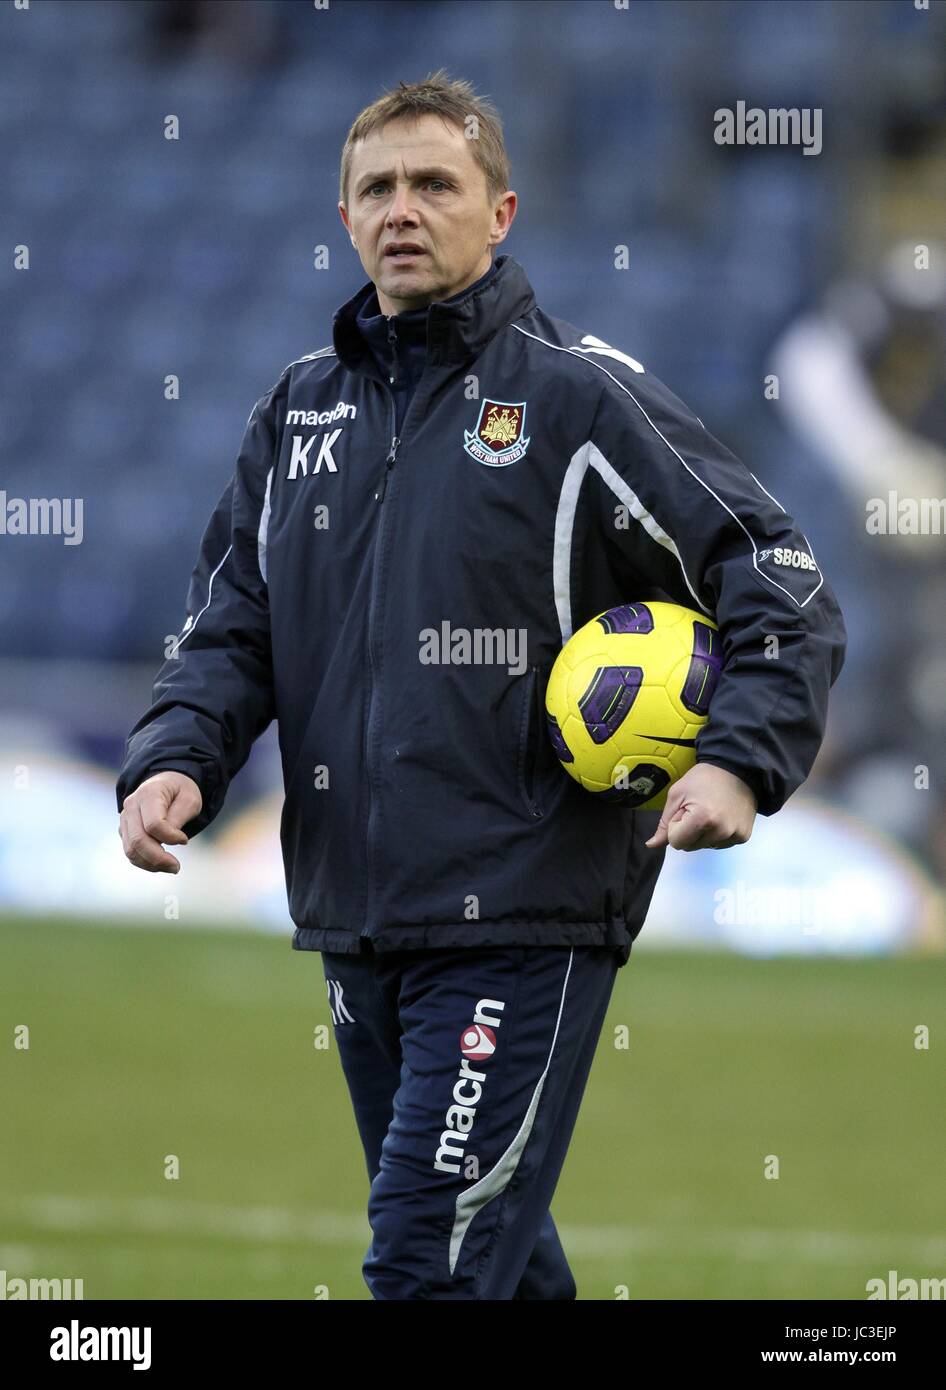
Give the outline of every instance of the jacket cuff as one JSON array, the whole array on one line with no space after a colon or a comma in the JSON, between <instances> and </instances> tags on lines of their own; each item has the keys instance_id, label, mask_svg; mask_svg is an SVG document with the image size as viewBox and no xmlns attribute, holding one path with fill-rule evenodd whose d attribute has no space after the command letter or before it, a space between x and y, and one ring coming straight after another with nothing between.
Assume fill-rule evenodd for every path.
<instances>
[{"instance_id":1,"label":"jacket cuff","mask_svg":"<svg viewBox=\"0 0 946 1390\"><path fill-rule=\"evenodd\" d=\"M741 766L714 755L703 756L697 755L696 763L707 763L721 768L736 776L754 792L759 814L768 815L776 808L771 806L762 772L757 768Z\"/></svg>"}]
</instances>

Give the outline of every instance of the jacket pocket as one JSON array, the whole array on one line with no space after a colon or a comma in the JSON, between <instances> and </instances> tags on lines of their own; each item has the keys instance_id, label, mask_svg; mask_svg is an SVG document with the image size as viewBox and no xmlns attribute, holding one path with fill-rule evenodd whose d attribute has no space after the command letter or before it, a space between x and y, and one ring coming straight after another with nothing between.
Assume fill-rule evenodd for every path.
<instances>
[{"instance_id":1,"label":"jacket pocket","mask_svg":"<svg viewBox=\"0 0 946 1390\"><path fill-rule=\"evenodd\" d=\"M539 667L531 666L523 680L523 692L520 722L517 768L517 780L520 797L533 819L543 818L544 810L539 781L541 754L540 740L543 736L544 714L542 683L539 679Z\"/></svg>"}]
</instances>

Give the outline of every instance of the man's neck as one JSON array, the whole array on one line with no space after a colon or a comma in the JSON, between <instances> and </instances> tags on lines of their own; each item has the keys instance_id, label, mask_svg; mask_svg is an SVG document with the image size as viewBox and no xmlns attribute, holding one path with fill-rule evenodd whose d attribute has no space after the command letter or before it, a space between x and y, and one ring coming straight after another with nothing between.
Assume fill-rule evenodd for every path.
<instances>
[{"instance_id":1,"label":"man's neck","mask_svg":"<svg viewBox=\"0 0 946 1390\"><path fill-rule=\"evenodd\" d=\"M419 304L408 302L399 303L391 300L376 289L377 297L381 314L387 318L398 316L399 314L426 310L433 303L447 302L458 297L491 272L495 266L491 258L487 264L458 288L445 295L434 294L426 302Z\"/></svg>"}]
</instances>

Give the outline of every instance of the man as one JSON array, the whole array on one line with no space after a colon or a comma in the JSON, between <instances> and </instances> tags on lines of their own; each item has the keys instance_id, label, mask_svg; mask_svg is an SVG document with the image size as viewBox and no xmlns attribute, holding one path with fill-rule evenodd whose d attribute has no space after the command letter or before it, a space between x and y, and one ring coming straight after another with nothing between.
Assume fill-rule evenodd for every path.
<instances>
[{"instance_id":1,"label":"man","mask_svg":"<svg viewBox=\"0 0 946 1390\"><path fill-rule=\"evenodd\" d=\"M214 818L254 739L277 718L286 795L281 834L296 949L321 951L336 1033L371 1176L366 1280L375 1299L575 1298L575 1286L549 1210L615 979L642 925L667 845L689 850L745 843L757 811L772 815L806 777L823 735L828 689L840 670L846 638L839 610L813 559L785 567L784 556L811 554L792 519L679 401L627 354L540 311L523 269L508 255L492 259L517 211L498 116L469 86L440 74L387 94L359 115L342 150L340 213L370 281L335 314L332 345L292 363L252 412L236 469L204 536L178 650L157 675L153 706L132 730L118 788L124 850L139 868L176 873L180 863L161 846L183 844ZM651 595L705 610L720 623L726 660L693 769L672 788L660 817L593 798L561 771L545 733L544 685L562 643L596 612ZM481 634L508 636L498 660L468 658Z\"/></svg>"}]
</instances>

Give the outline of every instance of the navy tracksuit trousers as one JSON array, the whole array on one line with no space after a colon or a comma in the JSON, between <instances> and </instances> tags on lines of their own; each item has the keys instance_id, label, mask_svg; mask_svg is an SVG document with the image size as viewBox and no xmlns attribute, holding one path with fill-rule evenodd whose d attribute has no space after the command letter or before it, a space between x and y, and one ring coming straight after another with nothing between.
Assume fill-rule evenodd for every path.
<instances>
[{"instance_id":1,"label":"navy tracksuit trousers","mask_svg":"<svg viewBox=\"0 0 946 1390\"><path fill-rule=\"evenodd\" d=\"M322 953L335 1034L364 1149L371 1184L368 1209L372 1239L362 1268L374 1299L574 1299L577 1291L549 1209L573 1130L612 991L618 960L612 947L527 946L415 950L354 955Z\"/></svg>"}]
</instances>

